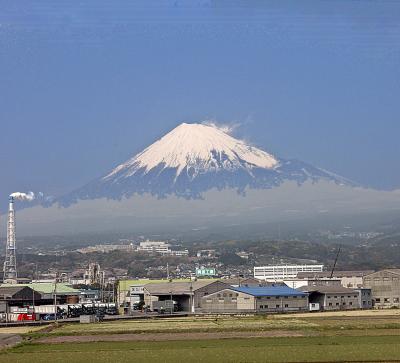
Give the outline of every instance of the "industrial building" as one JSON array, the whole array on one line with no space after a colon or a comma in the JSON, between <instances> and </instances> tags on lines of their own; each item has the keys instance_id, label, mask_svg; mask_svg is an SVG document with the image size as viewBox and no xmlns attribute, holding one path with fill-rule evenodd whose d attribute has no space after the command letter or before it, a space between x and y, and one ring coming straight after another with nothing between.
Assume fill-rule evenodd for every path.
<instances>
[{"instance_id":1,"label":"industrial building","mask_svg":"<svg viewBox=\"0 0 400 363\"><path fill-rule=\"evenodd\" d=\"M189 282L189 279L175 279L171 280L163 279L156 280L146 279L131 279L129 280L122 280L118 281L117 290L117 302L119 307L123 308L126 313L129 312L134 304L140 301L144 301L144 286L151 284L157 284L173 282Z\"/></svg>"},{"instance_id":2,"label":"industrial building","mask_svg":"<svg viewBox=\"0 0 400 363\"><path fill-rule=\"evenodd\" d=\"M291 279L296 278L299 272L308 272L315 273L323 271L324 265L269 265L267 266L254 267L254 278L261 280L267 281L278 282L282 282L287 279Z\"/></svg>"},{"instance_id":3,"label":"industrial building","mask_svg":"<svg viewBox=\"0 0 400 363\"><path fill-rule=\"evenodd\" d=\"M400 269L385 269L387 270L378 271L364 276L363 283L365 288L371 289L372 293L372 298L374 307L379 309L384 308L390 308L395 307L400 308Z\"/></svg>"},{"instance_id":4,"label":"industrial building","mask_svg":"<svg viewBox=\"0 0 400 363\"><path fill-rule=\"evenodd\" d=\"M40 302L42 297L40 293L27 286L13 285L8 285L0 287L0 313L5 313L9 312L11 307L19 307L32 306L36 302Z\"/></svg>"},{"instance_id":5,"label":"industrial building","mask_svg":"<svg viewBox=\"0 0 400 363\"><path fill-rule=\"evenodd\" d=\"M276 286L274 287L239 287L235 288L231 287L225 288L201 298L201 311L207 313L262 313L308 311L308 294L304 292L290 288L286 286Z\"/></svg>"},{"instance_id":6,"label":"industrial building","mask_svg":"<svg viewBox=\"0 0 400 363\"><path fill-rule=\"evenodd\" d=\"M57 284L51 283L33 283L31 284L17 284L19 285L4 284L0 285L0 289L13 288L19 289L20 288L28 288L34 292L36 297L38 297L37 293L39 294L39 298L35 300L37 304L41 304L43 305L50 304L54 304L54 297L56 297L57 304L73 304L79 302L80 291L73 288L66 284L58 283Z\"/></svg>"},{"instance_id":7,"label":"industrial building","mask_svg":"<svg viewBox=\"0 0 400 363\"><path fill-rule=\"evenodd\" d=\"M190 295L190 285L194 292L194 309L197 313L201 308L199 298L203 294L209 294L218 290L219 287L255 287L278 286L286 286L282 283L273 283L259 280L252 278L248 278L236 277L238 278L220 279L216 279L182 280L120 280L118 286L118 302L120 307L127 313L136 305L142 301L151 308L153 301L171 300L170 293L172 291L174 296L179 295L180 297L173 300L177 302L183 300L187 301L183 305L178 303L180 311L189 311L188 304L190 305L188 298ZM219 281L222 284L214 284ZM197 291L198 287L202 288Z\"/></svg>"},{"instance_id":8,"label":"industrial building","mask_svg":"<svg viewBox=\"0 0 400 363\"><path fill-rule=\"evenodd\" d=\"M201 308L202 297L209 295L224 288L230 287L229 285L222 283L224 282L209 280L203 280L184 282L169 282L157 284L151 284L145 285L143 289L144 293L144 301L146 305L150 307L151 310L156 310L155 306L160 307L160 302L169 302L173 301L176 306L176 311L192 312L193 313L199 311Z\"/></svg>"},{"instance_id":9,"label":"industrial building","mask_svg":"<svg viewBox=\"0 0 400 363\"><path fill-rule=\"evenodd\" d=\"M311 308L310 310L321 310L325 311L338 310L367 309L371 309L372 307L371 291L368 289L350 289L339 286L307 286L300 289L309 294L309 301Z\"/></svg>"}]
</instances>

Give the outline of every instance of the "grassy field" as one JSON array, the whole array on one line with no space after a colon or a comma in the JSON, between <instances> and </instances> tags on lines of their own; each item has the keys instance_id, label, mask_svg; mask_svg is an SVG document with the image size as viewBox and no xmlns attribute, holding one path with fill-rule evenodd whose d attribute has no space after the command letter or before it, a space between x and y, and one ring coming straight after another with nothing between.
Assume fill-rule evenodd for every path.
<instances>
[{"instance_id":1,"label":"grassy field","mask_svg":"<svg viewBox=\"0 0 400 363\"><path fill-rule=\"evenodd\" d=\"M0 360L8 363L65 362L85 363L90 362L177 362L189 361L194 362L353 362L389 362L400 361L400 340L398 336L380 337L322 337L239 339L170 342L108 342L43 345L37 344L23 345L15 348L9 352L0 354Z\"/></svg>"},{"instance_id":2,"label":"grassy field","mask_svg":"<svg viewBox=\"0 0 400 363\"><path fill-rule=\"evenodd\" d=\"M133 361L172 362L190 361L197 362L400 362L400 316L398 311L372 312L337 313L240 317L198 317L158 319L135 321L117 321L91 325L69 324L61 325L50 331L35 331L24 333L25 343L0 353L0 362L20 363L51 362L129 362Z\"/></svg>"},{"instance_id":3,"label":"grassy field","mask_svg":"<svg viewBox=\"0 0 400 363\"><path fill-rule=\"evenodd\" d=\"M400 329L400 316L397 311L389 312L385 314L377 312L348 312L344 315L328 313L324 314L278 315L243 317L201 317L154 319L145 321L139 320L105 322L101 324L84 325L76 324L65 324L45 335L87 335L116 334L148 333L169 333L202 332L258 331L281 330L288 330L315 333L339 334L353 330L373 330Z\"/></svg>"}]
</instances>

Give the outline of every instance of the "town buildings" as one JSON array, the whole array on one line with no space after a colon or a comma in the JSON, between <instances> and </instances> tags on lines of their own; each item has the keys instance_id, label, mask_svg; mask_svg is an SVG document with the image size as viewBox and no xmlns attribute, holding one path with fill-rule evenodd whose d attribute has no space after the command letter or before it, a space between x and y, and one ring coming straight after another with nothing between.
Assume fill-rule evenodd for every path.
<instances>
[{"instance_id":1,"label":"town buildings","mask_svg":"<svg viewBox=\"0 0 400 363\"><path fill-rule=\"evenodd\" d=\"M136 250L136 246L135 246L131 243L129 244L104 244L92 246L87 247L79 249L76 251L84 254L97 252L100 253L109 253L115 251L122 251L131 252L135 250Z\"/></svg>"}]
</instances>

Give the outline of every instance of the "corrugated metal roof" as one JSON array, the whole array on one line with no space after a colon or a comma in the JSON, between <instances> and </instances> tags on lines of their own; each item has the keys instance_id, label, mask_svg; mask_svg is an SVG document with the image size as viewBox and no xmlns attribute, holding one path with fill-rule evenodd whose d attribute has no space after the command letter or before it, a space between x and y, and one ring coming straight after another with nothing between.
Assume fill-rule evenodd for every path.
<instances>
[{"instance_id":1,"label":"corrugated metal roof","mask_svg":"<svg viewBox=\"0 0 400 363\"><path fill-rule=\"evenodd\" d=\"M170 283L169 280L165 279L135 279L132 279L128 280L119 280L119 290L122 291L129 291L131 285L132 286L143 286L151 284L162 284L162 283L166 284ZM173 279L172 281L173 283L182 282L189 282L192 280L188 279ZM210 282L217 281L217 279L204 279L203 281L208 281ZM203 280L196 280L198 281L202 281Z\"/></svg>"},{"instance_id":2,"label":"corrugated metal roof","mask_svg":"<svg viewBox=\"0 0 400 363\"><path fill-rule=\"evenodd\" d=\"M119 287L120 291L129 291L131 285L132 286L144 286L148 284L154 284L167 283L170 281L166 279L153 279L155 280L149 279L131 279L129 280L119 280ZM174 279L173 282L185 282L185 281L189 282L191 280L189 279Z\"/></svg>"},{"instance_id":3,"label":"corrugated metal roof","mask_svg":"<svg viewBox=\"0 0 400 363\"><path fill-rule=\"evenodd\" d=\"M217 281L209 280L197 280L199 281L187 282L168 282L156 284L148 284L143 287L151 294L169 294L171 293L175 295L186 295L191 293L191 291L195 291L205 286L212 284Z\"/></svg>"},{"instance_id":4,"label":"corrugated metal roof","mask_svg":"<svg viewBox=\"0 0 400 363\"><path fill-rule=\"evenodd\" d=\"M0 287L29 287L33 289L38 292L45 294L52 294L54 291L54 283L32 283L28 284L17 284L19 285L2 284ZM59 283L57 283L56 290L57 294L69 294L76 293L77 295L81 294L79 290L73 288L67 284Z\"/></svg>"},{"instance_id":5,"label":"corrugated metal roof","mask_svg":"<svg viewBox=\"0 0 400 363\"><path fill-rule=\"evenodd\" d=\"M271 286L269 287L243 287L233 288L233 290L251 295L256 297L269 296L304 296L308 295L304 292L284 286Z\"/></svg>"}]
</instances>

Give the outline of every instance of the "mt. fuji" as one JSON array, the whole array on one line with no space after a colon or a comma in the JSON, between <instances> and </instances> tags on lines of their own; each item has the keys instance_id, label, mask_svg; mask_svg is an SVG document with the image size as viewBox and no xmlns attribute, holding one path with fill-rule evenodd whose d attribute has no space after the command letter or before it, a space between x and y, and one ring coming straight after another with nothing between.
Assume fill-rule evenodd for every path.
<instances>
[{"instance_id":1,"label":"mt. fuji","mask_svg":"<svg viewBox=\"0 0 400 363\"><path fill-rule=\"evenodd\" d=\"M201 199L204 192L214 189L220 190L227 189L234 189L238 192L244 194L247 189L270 189L281 185L286 181L293 181L300 185L308 181L313 183L322 180L333 182L340 185L355 185L354 183L334 174L297 160L284 160L231 136L228 130L212 124L191 124L183 123L166 135L135 156L118 166L106 175L69 194L58 200L61 205L67 206L79 200L88 200L101 198L116 199L138 195L148 194L161 198L173 195L189 199Z\"/></svg>"},{"instance_id":2,"label":"mt. fuji","mask_svg":"<svg viewBox=\"0 0 400 363\"><path fill-rule=\"evenodd\" d=\"M109 231L123 231L159 234L168 232L175 236L184 234L196 236L201 231L212 236L221 232L225 238L237 238L237 233L243 230L247 239L249 233L271 233L266 223L302 223L311 225L317 221L317 229L323 225L332 226L333 221L345 220L346 226L363 218L368 221L380 218L386 222L399 210L400 196L398 192L381 191L365 188L334 174L297 160L285 160L233 137L227 129L210 124L187 124L183 123L141 152L94 181L62 197L18 211L19 230L31 234L49 234Z\"/></svg>"}]
</instances>

